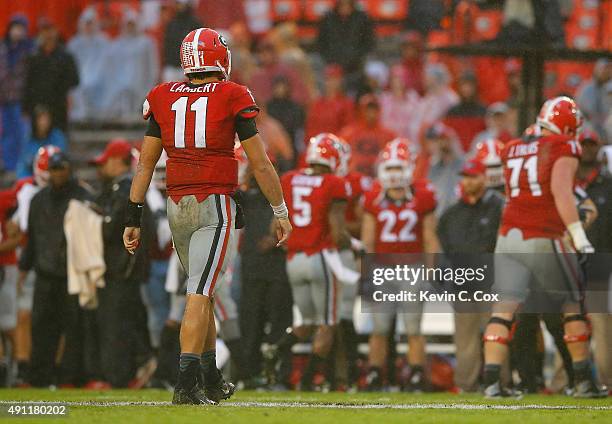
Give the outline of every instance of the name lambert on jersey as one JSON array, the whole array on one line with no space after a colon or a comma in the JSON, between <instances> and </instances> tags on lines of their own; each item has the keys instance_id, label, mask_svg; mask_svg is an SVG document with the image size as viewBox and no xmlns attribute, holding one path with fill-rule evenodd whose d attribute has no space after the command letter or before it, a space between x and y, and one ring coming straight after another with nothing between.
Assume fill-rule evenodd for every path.
<instances>
[{"instance_id":1,"label":"name lambert on jersey","mask_svg":"<svg viewBox=\"0 0 612 424\"><path fill-rule=\"evenodd\" d=\"M186 83L182 82L183 83L173 83L168 91L173 92L182 93L186 92L191 93L214 93L216 89L219 84L218 82L208 83L202 85L194 86L190 86Z\"/></svg>"}]
</instances>

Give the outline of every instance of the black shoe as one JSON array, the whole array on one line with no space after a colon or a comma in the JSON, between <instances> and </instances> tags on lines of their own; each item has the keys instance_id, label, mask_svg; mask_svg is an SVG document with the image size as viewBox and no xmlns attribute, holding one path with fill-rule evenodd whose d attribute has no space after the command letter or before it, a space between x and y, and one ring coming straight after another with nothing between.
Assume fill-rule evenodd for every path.
<instances>
[{"instance_id":1,"label":"black shoe","mask_svg":"<svg viewBox=\"0 0 612 424\"><path fill-rule=\"evenodd\" d=\"M426 387L425 386L425 379L423 371L415 371L411 372L406 385L403 387L403 391L413 393L421 393L425 392Z\"/></svg>"},{"instance_id":2,"label":"black shoe","mask_svg":"<svg viewBox=\"0 0 612 424\"><path fill-rule=\"evenodd\" d=\"M195 385L191 390L187 390L182 388L175 388L173 397L172 402L173 405L216 405L219 403L210 399L206 396L205 392L199 385Z\"/></svg>"},{"instance_id":3,"label":"black shoe","mask_svg":"<svg viewBox=\"0 0 612 424\"><path fill-rule=\"evenodd\" d=\"M383 381L382 376L379 370L375 369L371 369L366 376L366 381L367 391L371 391L373 392L378 391L382 391L383 387Z\"/></svg>"},{"instance_id":4,"label":"black shoe","mask_svg":"<svg viewBox=\"0 0 612 424\"><path fill-rule=\"evenodd\" d=\"M519 391L512 390L507 388L503 388L499 382L495 382L497 383L492 384L485 388L484 393L485 398L492 399L504 398L508 398L521 399L523 394Z\"/></svg>"},{"instance_id":5,"label":"black shoe","mask_svg":"<svg viewBox=\"0 0 612 424\"><path fill-rule=\"evenodd\" d=\"M226 400L230 398L234 393L236 389L234 384L226 382L223 378L220 371L217 370L219 378L217 382L212 384L204 384L204 391L207 398L217 403L218 403L222 400Z\"/></svg>"},{"instance_id":6,"label":"black shoe","mask_svg":"<svg viewBox=\"0 0 612 424\"><path fill-rule=\"evenodd\" d=\"M575 385L573 395L574 398L604 398L608 396L607 389L599 387L596 382L591 379L587 380L580 381Z\"/></svg>"}]
</instances>

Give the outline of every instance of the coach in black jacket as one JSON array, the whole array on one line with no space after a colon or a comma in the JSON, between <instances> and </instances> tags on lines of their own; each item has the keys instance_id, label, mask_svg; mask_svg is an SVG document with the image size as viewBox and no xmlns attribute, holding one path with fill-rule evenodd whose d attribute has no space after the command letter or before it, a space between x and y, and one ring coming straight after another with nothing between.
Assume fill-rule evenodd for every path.
<instances>
[{"instance_id":1,"label":"coach in black jacket","mask_svg":"<svg viewBox=\"0 0 612 424\"><path fill-rule=\"evenodd\" d=\"M480 162L471 159L463 166L461 183L462 195L458 202L446 209L438 221L438 235L443 251L447 254L463 254L493 253L495 247L504 201L503 197L496 191L486 188L486 167ZM455 384L464 391L477 391L482 359L481 348L481 332L488 319L488 313L459 311L455 315L455 337L457 366L455 370ZM457 310L462 305L457 305Z\"/></svg>"},{"instance_id":2,"label":"coach in black jacket","mask_svg":"<svg viewBox=\"0 0 612 424\"><path fill-rule=\"evenodd\" d=\"M141 240L143 246L132 256L124 248L122 238L132 177L131 172L131 144L124 140L113 140L106 147L103 153L94 159L102 184L102 190L95 200L104 215L103 228L104 251L106 266L105 287L99 290L98 325L101 370L104 378L114 387L126 387L135 374L137 368L152 357L146 326L146 313L140 293L140 285L147 280L149 262L147 245L150 239L146 230L152 231L154 227L150 213L144 213L143 236Z\"/></svg>"},{"instance_id":3,"label":"coach in black jacket","mask_svg":"<svg viewBox=\"0 0 612 424\"><path fill-rule=\"evenodd\" d=\"M62 152L57 152L49 157L49 185L37 193L31 200L28 219L28 240L20 259L19 267L21 271L35 270L36 276L32 312L32 343L31 366L29 378L31 384L37 388L54 384L81 384L83 376L82 334L81 327L84 312L79 307L77 295L67 295L67 245L64 233L64 218L70 199L91 200L91 194L73 177L68 157ZM61 335L65 335L65 346L59 370L54 369Z\"/></svg>"},{"instance_id":4,"label":"coach in black jacket","mask_svg":"<svg viewBox=\"0 0 612 424\"><path fill-rule=\"evenodd\" d=\"M600 284L605 284L610 278L609 271L610 267L608 260L612 251L612 177L604 169L603 165L598 159L598 154L603 143L598 134L592 131L584 130L581 135L580 140L583 151L577 175L577 181L580 186L585 189L589 197L596 205L599 215L587 230L587 235L597 253L605 254L600 257L603 261L608 262L598 267L594 263L592 268L599 268L589 270L589 284L593 284L595 279L600 280ZM610 386L612 382L612 315L604 313L593 313L589 315L593 326L593 336L595 344L594 358L601 383ZM608 310L612 305L602 305L598 311L602 311L607 306ZM600 298L606 300L609 296L605 291Z\"/></svg>"}]
</instances>

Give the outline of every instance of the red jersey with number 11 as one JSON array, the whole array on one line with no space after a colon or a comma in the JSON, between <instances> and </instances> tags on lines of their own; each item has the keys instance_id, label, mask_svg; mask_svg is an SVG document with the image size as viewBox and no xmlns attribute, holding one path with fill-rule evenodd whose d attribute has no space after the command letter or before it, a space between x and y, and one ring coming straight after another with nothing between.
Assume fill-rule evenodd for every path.
<instances>
[{"instance_id":1,"label":"red jersey with number 11","mask_svg":"<svg viewBox=\"0 0 612 424\"><path fill-rule=\"evenodd\" d=\"M163 147L168 156L167 167L167 190L170 197L175 201L186 195L195 195L201 202L209 193L229 194L236 190L238 180L237 162L234 156L235 132L235 121L239 114L247 118L256 116L258 109L248 88L230 81L220 81L196 85L185 82L172 82L161 84L152 89L143 105L143 117L148 120L152 115L160 127Z\"/></svg>"},{"instance_id":2,"label":"red jersey with number 11","mask_svg":"<svg viewBox=\"0 0 612 424\"><path fill-rule=\"evenodd\" d=\"M338 176L331 174L313 175L307 170L292 171L282 175L281 182L293 226L293 231L287 243L288 257L299 252L303 252L309 255L320 252L324 249L334 247L329 224L329 211L334 200L346 200L347 196L345 182Z\"/></svg>"},{"instance_id":3,"label":"red jersey with number 11","mask_svg":"<svg viewBox=\"0 0 612 424\"><path fill-rule=\"evenodd\" d=\"M551 189L551 176L554 163L563 156L580 158L581 152L581 146L576 140L564 135L549 135L530 141L526 141L519 139L508 142L502 152L506 194L507 200L502 217L500 233L505 236L511 228L516 228L521 230L525 239L534 238L557 238L562 236L565 230L565 226L559 216Z\"/></svg>"}]
</instances>

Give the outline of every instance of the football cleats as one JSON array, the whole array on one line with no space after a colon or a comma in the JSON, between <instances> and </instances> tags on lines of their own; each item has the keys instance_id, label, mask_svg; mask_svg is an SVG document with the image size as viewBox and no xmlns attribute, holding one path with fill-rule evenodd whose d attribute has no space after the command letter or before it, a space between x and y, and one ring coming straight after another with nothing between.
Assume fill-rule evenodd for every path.
<instances>
[{"instance_id":1,"label":"football cleats","mask_svg":"<svg viewBox=\"0 0 612 424\"><path fill-rule=\"evenodd\" d=\"M490 188L496 188L504 186L504 177L501 156L501 152L503 148L503 144L498 140L491 138L477 144L474 157L487 167L486 174L486 185Z\"/></svg>"},{"instance_id":2,"label":"football cleats","mask_svg":"<svg viewBox=\"0 0 612 424\"><path fill-rule=\"evenodd\" d=\"M396 138L388 143L379 155L377 166L377 176L382 186L386 190L396 188L408 188L412 181L412 176L414 169L414 155L410 148L410 141L402 138Z\"/></svg>"},{"instance_id":3,"label":"football cleats","mask_svg":"<svg viewBox=\"0 0 612 424\"><path fill-rule=\"evenodd\" d=\"M48 184L49 178L49 158L54 154L61 151L59 147L51 145L46 145L39 148L35 157L33 164L33 173L36 184L40 187L44 187Z\"/></svg>"},{"instance_id":4,"label":"football cleats","mask_svg":"<svg viewBox=\"0 0 612 424\"><path fill-rule=\"evenodd\" d=\"M231 72L231 53L227 42L223 36L216 31L209 28L199 28L192 31L183 39L180 51L181 65L185 75L200 72L221 72L226 80L228 80Z\"/></svg>"},{"instance_id":5,"label":"football cleats","mask_svg":"<svg viewBox=\"0 0 612 424\"><path fill-rule=\"evenodd\" d=\"M539 127L546 129L556 134L561 134L571 136L576 136L583 122L582 116L574 100L565 96L561 96L546 101L542 107L536 122Z\"/></svg>"},{"instance_id":6,"label":"football cleats","mask_svg":"<svg viewBox=\"0 0 612 424\"><path fill-rule=\"evenodd\" d=\"M341 164L341 156L340 147L342 143L338 137L331 133L321 133L316 136L311 138L306 153L306 163L309 165L322 165L330 168L331 172L336 173Z\"/></svg>"}]
</instances>

